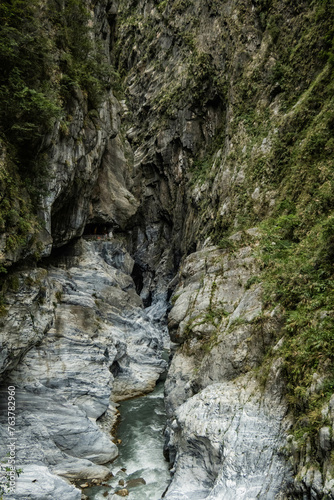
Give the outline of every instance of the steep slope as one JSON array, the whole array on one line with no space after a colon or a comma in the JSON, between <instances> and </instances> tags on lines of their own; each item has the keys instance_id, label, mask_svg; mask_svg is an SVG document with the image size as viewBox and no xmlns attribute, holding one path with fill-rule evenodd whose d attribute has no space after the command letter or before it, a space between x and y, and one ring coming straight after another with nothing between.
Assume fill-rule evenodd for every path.
<instances>
[{"instance_id":1,"label":"steep slope","mask_svg":"<svg viewBox=\"0 0 334 500\"><path fill-rule=\"evenodd\" d=\"M331 1L292 0L132 0L87 2L35 1L1 5L2 35L0 58L4 70L0 87L1 192L0 207L2 291L1 306L2 336L1 371L23 391L36 390L42 408L52 389L64 406L72 402L85 427L85 414L97 418L108 408L112 382L116 398L150 390L163 367L161 329L170 297L169 328L172 340L178 344L165 386L169 420L166 432L166 453L171 459L173 478L165 498L279 498L334 498L333 435L333 250L333 6ZM43 467L66 477L104 477L100 463L115 453L110 441L110 453L93 466L85 450L71 451L52 437L44 415L43 434L34 440ZM72 369L64 354L73 352L79 365L89 366L88 372ZM66 486L44 468L45 478L57 492ZM110 239L103 248L91 241L75 240L84 235ZM50 464L47 453L56 446L62 449L56 463ZM134 322L143 323L138 340L128 334ZM26 495L31 472L27 469L20 494ZM36 371L30 387L25 387L27 374L36 363ZM59 468L68 452L77 459ZM92 376L98 398L86 388ZM137 378L139 360L146 375ZM79 316L82 332L73 327ZM135 356L138 344L146 351ZM112 404L105 417L112 420Z\"/></svg>"},{"instance_id":2,"label":"steep slope","mask_svg":"<svg viewBox=\"0 0 334 500\"><path fill-rule=\"evenodd\" d=\"M233 286L227 289L238 315L226 306L221 280L228 279L222 257L216 256L211 287L205 288L205 279L211 264L197 252L192 254L192 264L185 262L179 273L178 285L170 318L171 338L184 345L174 358L166 391L167 401L171 398L172 380L178 387L170 417L182 414L177 405L214 382L231 380L243 373L257 373L259 394L273 366L280 366L281 393L288 405L287 426L291 425L287 457L291 458L296 480L289 493L292 497L333 495L333 466L331 458L331 399L333 388L333 261L332 257L333 123L333 8L330 2L277 1L259 2L198 2L194 1L140 2L125 1L120 3L120 20L116 50L120 72L124 74L129 113L127 134L143 174L142 202L147 214L139 223L147 225L155 212L152 204L173 221L171 242L175 257L216 245L233 253L241 251L252 240L246 230L257 224L256 245L250 244L257 265L248 281L243 280L244 269L237 269L242 304L248 297L248 289L259 292L258 284L262 283L260 304L256 317L249 320L240 313ZM188 434L183 435L181 423L179 438L169 443L175 462L176 477L183 477L179 469L180 456L191 452L184 447ZM246 324L254 322L261 333L260 337L249 332L249 327L232 328L224 341L229 317ZM267 320L273 313L278 317L278 327L269 330L263 342ZM195 269L189 278L188 267L192 265ZM188 278L192 284L186 289L184 282ZM246 231L230 238L237 230ZM169 196L166 202L166 181Z\"/></svg>"},{"instance_id":3,"label":"steep slope","mask_svg":"<svg viewBox=\"0 0 334 500\"><path fill-rule=\"evenodd\" d=\"M81 491L67 483L86 480L103 481L109 476L109 469L103 465L117 456L117 447L112 441L111 431L117 416L116 401L151 391L167 364L161 358L166 334L145 311L131 275L134 263L123 244L112 237L111 229L122 228L136 211L139 204L129 190L131 182L131 165L125 158L129 147L120 132L121 107L111 89L116 87L112 77L117 78L110 59L116 9L111 2L15 2L10 6L3 3L0 8L3 40L1 60L6 70L2 76L1 96L1 213L2 217L0 370L1 376L1 468L0 495L5 492L4 498L81 498ZM8 490L12 457L7 454L10 437L7 418L8 398L16 400L15 430L21 441L14 444L15 468L21 473L15 491ZM29 60L29 51L36 51L35 56ZM14 395L8 392L8 387L15 387ZM85 231L86 239L78 239Z\"/></svg>"}]
</instances>

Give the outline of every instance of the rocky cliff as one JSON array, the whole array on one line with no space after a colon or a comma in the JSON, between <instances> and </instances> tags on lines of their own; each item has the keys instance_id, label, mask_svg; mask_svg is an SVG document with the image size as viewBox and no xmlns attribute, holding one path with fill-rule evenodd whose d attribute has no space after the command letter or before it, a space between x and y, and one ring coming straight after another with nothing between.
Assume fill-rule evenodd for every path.
<instances>
[{"instance_id":1,"label":"rocky cliff","mask_svg":"<svg viewBox=\"0 0 334 500\"><path fill-rule=\"evenodd\" d=\"M15 458L21 472L14 498L81 498L81 492L70 483L85 480L102 481L108 477L109 469L102 465L114 459L119 453L110 433L117 419L117 401L151 391L167 364L162 358L162 351L167 342L165 330L149 311L145 311L132 278L134 261L123 244L131 245L122 236L114 238L112 233L123 230L138 208L139 202L129 190L133 184L133 165L126 157L131 149L120 131L121 105L112 93L110 80L106 83L82 57L99 57L98 61L112 68L111 56L116 8L111 2L81 3L59 3L60 17L54 11L54 2L16 5L18 19L13 21L5 7L1 12L9 34L17 21L22 36L36 45L44 30L49 29L53 72L57 73L53 91L58 93L54 103L50 94L20 68L30 94L43 101L31 106L29 118L36 128L45 125L28 146L26 136L20 142L14 132L6 130L2 138L2 190L1 207L5 230L2 235L1 354L1 383L2 405L1 425L2 487L8 464L7 387L15 386L16 409L15 436L20 436L16 443ZM48 98L48 106L57 104L58 108L45 124L34 115ZM3 57L10 76L18 71L19 64ZM24 24L25 18L32 21L38 13L34 35ZM75 37L80 36L85 54L77 54ZM29 147L26 162L22 157L23 146ZM81 71L90 71L81 81L78 65ZM24 52L24 46L18 43L18 52ZM34 156L36 165L32 165L28 156ZM64 42L57 39L60 33L66 37ZM10 120L3 117L3 125Z\"/></svg>"},{"instance_id":2,"label":"rocky cliff","mask_svg":"<svg viewBox=\"0 0 334 500\"><path fill-rule=\"evenodd\" d=\"M17 454L23 469L16 498L55 498L80 498L80 493L61 479L103 479L108 473L103 465L118 453L108 434L115 418L117 400L150 391L165 366L160 354L167 341L164 324L167 310L170 337L177 346L166 381L167 428L165 453L171 463L172 480L164 498L268 498L334 498L333 439L333 210L333 6L330 1L250 0L136 0L71 2L30 2L30 8L11 17L9 8L1 7L3 39L0 54L5 69L1 89L1 231L2 293L1 297L2 349L0 355L3 383L18 387L18 427L23 436ZM18 61L27 58L26 46L31 44L42 72ZM21 33L16 52L11 52L13 34ZM16 90L10 98L4 88ZM60 421L66 413L68 426Z\"/></svg>"}]
</instances>

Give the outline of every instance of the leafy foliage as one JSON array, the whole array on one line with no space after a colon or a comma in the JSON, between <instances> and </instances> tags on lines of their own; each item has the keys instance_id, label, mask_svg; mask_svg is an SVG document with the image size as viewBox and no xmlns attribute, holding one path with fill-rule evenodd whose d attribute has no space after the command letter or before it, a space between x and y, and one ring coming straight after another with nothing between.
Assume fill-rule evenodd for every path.
<instances>
[{"instance_id":1,"label":"leafy foliage","mask_svg":"<svg viewBox=\"0 0 334 500\"><path fill-rule=\"evenodd\" d=\"M89 13L80 0L59 1L51 0L46 7L38 0L15 0L0 2L0 63L2 70L0 77L0 125L3 134L10 143L15 146L18 159L22 168L28 173L34 171L36 150L41 138L52 126L55 120L61 115L64 102L79 88L86 92L91 106L96 107L107 84L109 75L106 65L103 61L103 52L98 47L89 24Z\"/></svg>"},{"instance_id":2,"label":"leafy foliage","mask_svg":"<svg viewBox=\"0 0 334 500\"><path fill-rule=\"evenodd\" d=\"M36 209L47 174L46 155L43 149L43 137L50 131L57 120L66 116L68 105L74 96L87 100L88 109L98 107L104 92L110 87L111 71L107 62L107 58L93 30L89 12L81 0L2 0L0 4L0 141L1 152L0 173L0 231L10 233L7 239L7 250L27 244L37 226Z\"/></svg>"},{"instance_id":3,"label":"leafy foliage","mask_svg":"<svg viewBox=\"0 0 334 500\"><path fill-rule=\"evenodd\" d=\"M297 436L303 436L307 430L314 440L321 421L321 409L326 400L332 395L334 388L334 374L333 370L334 354L334 257L333 249L334 234L334 215L324 216L299 241L300 219L295 215L282 216L275 220L267 221L264 225L265 235L263 243L264 280L267 304L273 306L278 303L283 306L285 315L284 342L280 348L278 355L283 357L288 400L296 418L295 429ZM320 377L321 381L316 390L312 389L315 376ZM307 421L308 429L304 428Z\"/></svg>"},{"instance_id":4,"label":"leafy foliage","mask_svg":"<svg viewBox=\"0 0 334 500\"><path fill-rule=\"evenodd\" d=\"M333 165L334 99L333 48L334 4L329 0L302 2L271 0L256 0L254 4L273 64L266 65L269 57L246 64L229 84L234 100L230 131L234 147L224 153L224 143L219 144L225 158L215 166L214 153L207 153L198 161L194 162L193 180L198 184L205 182L219 191L216 197L203 198L203 219L207 220L212 213L213 203L223 191L224 197L209 228L213 243L225 242L230 233L257 225L262 228L263 236L260 240L260 261L263 267L262 279L267 306L272 308L280 304L285 318L284 341L275 352L270 352L269 357L278 356L283 358L288 402L295 419L294 433L297 437L310 436L314 441L323 422L320 410L334 391L334 249L334 169ZM218 189L222 165L225 172L233 173L234 183L227 183L229 190ZM219 210L224 203L226 207L221 215ZM283 5L286 16L281 16Z\"/></svg>"},{"instance_id":5,"label":"leafy foliage","mask_svg":"<svg viewBox=\"0 0 334 500\"><path fill-rule=\"evenodd\" d=\"M51 21L55 31L55 44L60 53L60 62L59 64L62 75L60 82L61 88L61 95L68 98L74 90L79 87L86 92L92 109L98 105L105 89L110 86L110 78L111 72L110 65L106 63L102 46L94 39L94 34L89 26L90 17L88 11L80 0L71 0L64 2L54 0L50 4L48 15L49 20Z\"/></svg>"},{"instance_id":6,"label":"leafy foliage","mask_svg":"<svg viewBox=\"0 0 334 500\"><path fill-rule=\"evenodd\" d=\"M55 87L50 80L50 75L54 68L54 64L52 60L52 46L46 30L39 16L39 1L14 0L13 2L0 2L0 63L2 70L0 77L0 124L2 133L10 144L14 146L17 158L22 168L27 165L31 166L38 142L46 128L48 130L61 110L56 96ZM30 169L24 169L26 174Z\"/></svg>"}]
</instances>

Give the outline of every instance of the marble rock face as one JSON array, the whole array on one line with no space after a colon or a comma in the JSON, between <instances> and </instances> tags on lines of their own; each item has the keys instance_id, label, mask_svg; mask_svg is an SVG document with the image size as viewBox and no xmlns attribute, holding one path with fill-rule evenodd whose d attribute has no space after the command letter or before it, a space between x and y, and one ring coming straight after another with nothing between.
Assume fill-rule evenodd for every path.
<instances>
[{"instance_id":1,"label":"marble rock face","mask_svg":"<svg viewBox=\"0 0 334 500\"><path fill-rule=\"evenodd\" d=\"M20 479L17 483L15 495L15 499L20 500L47 500L61 499L81 500L81 491L73 486L67 483L57 476L50 473L47 467L38 465L28 465L20 476Z\"/></svg>"},{"instance_id":2,"label":"marble rock face","mask_svg":"<svg viewBox=\"0 0 334 500\"><path fill-rule=\"evenodd\" d=\"M3 365L7 377L1 389L5 399L7 385L16 386L16 431L20 438L17 443L16 453L17 463L24 471L18 480L21 490L26 492L27 498L76 498L77 492L67 493L69 486L60 479L58 475L68 479L105 479L110 471L104 464L114 459L118 453L116 445L111 441L110 426L115 422L116 408L115 401L148 392L167 366L161 357L165 341L163 332L145 312L130 275L133 265L131 258L118 241L100 240L92 241L80 240L59 258L52 261L47 270L18 273L18 289L8 295L8 324L3 317L3 338L12 340L3 356ZM34 281L30 293L26 289L36 275L42 277L44 294L36 305L35 300L42 283ZM0 452L4 457L7 437L6 421L2 420ZM41 478L26 489L25 485L37 466L41 468ZM18 297L25 299L24 318L19 318ZM12 350L21 362L9 371ZM109 429L97 423L107 415L110 422ZM33 315L34 308L44 312ZM29 321L25 310L31 310ZM44 497L38 490L39 485L44 492ZM19 325L25 325L19 333ZM12 319L15 311L16 323Z\"/></svg>"},{"instance_id":3,"label":"marble rock face","mask_svg":"<svg viewBox=\"0 0 334 500\"><path fill-rule=\"evenodd\" d=\"M179 283L174 296L174 306L169 315L169 323L172 339L180 345L171 363L165 387L167 413L169 418L166 433L166 450L173 465L171 483L164 498L171 500L189 499L226 500L254 500L258 498L265 500L283 499L292 479L290 467L281 451L286 444L286 431L289 425L286 416L287 407L283 395L280 363L272 366L264 388L255 377L253 369L260 363L268 346L278 341L281 322L278 311L265 311L261 301L261 284L249 282L257 273L256 262L252 254L252 246L257 244L255 238L250 244L234 252L213 247L206 247L188 256L179 272Z\"/></svg>"},{"instance_id":4,"label":"marble rock face","mask_svg":"<svg viewBox=\"0 0 334 500\"><path fill-rule=\"evenodd\" d=\"M235 499L248 500L259 498L269 500L279 498L289 474L284 459L280 456L282 423L285 412L284 406L270 405L270 399L262 400L255 381L246 376L237 381L211 385L189 399L177 409L175 417L171 424L170 446L176 446L177 452L174 464L174 476L165 498L169 500L190 499L225 500Z\"/></svg>"}]
</instances>

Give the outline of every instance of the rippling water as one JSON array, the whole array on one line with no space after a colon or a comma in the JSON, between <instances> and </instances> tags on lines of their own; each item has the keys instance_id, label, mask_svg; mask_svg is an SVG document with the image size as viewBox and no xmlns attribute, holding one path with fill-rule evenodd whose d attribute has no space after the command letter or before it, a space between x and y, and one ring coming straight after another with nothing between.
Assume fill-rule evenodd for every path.
<instances>
[{"instance_id":1,"label":"rippling water","mask_svg":"<svg viewBox=\"0 0 334 500\"><path fill-rule=\"evenodd\" d=\"M163 384L159 383L154 391L146 396L122 402L120 407L121 419L117 433L117 438L123 440L119 448L119 456L110 466L111 470L115 477L107 482L111 487L97 487L84 490L85 494L92 500L118 499L122 497L114 495L115 491L126 487L129 480L141 478L147 483L132 487L128 485L129 494L126 498L130 500L159 500L167 486L170 478L168 464L165 460L162 452L164 443L163 430L166 420L163 396ZM124 486L118 484L120 480L124 480Z\"/></svg>"}]
</instances>

